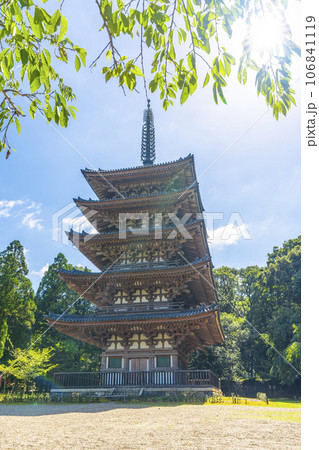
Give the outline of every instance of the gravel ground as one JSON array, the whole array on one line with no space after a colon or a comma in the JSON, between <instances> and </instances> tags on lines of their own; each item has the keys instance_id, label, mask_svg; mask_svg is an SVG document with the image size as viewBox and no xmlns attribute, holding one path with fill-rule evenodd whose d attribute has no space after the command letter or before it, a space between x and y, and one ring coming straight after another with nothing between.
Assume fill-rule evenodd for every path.
<instances>
[{"instance_id":1,"label":"gravel ground","mask_svg":"<svg viewBox=\"0 0 319 450\"><path fill-rule=\"evenodd\" d=\"M61 405L57 404L41 405L0 405L0 449L22 448L39 449L163 449L245 449L249 448L260 449L300 449L300 423L296 423L299 418L300 410L256 407L240 405L213 405L195 406L191 405L163 406L155 406L108 403L100 404L79 404Z\"/></svg>"}]
</instances>

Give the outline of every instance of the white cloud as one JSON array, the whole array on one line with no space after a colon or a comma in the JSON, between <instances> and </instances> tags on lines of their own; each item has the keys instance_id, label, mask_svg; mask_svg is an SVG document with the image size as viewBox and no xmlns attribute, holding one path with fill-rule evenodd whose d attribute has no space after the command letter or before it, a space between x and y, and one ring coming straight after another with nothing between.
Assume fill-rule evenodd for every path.
<instances>
[{"instance_id":1,"label":"white cloud","mask_svg":"<svg viewBox=\"0 0 319 450\"><path fill-rule=\"evenodd\" d=\"M44 228L41 223L43 220L39 217L41 213L41 204L35 202L28 199L11 200L7 200L3 199L5 200L0 200L0 219L6 219L10 218L19 219L20 224L30 229L35 229L39 231Z\"/></svg>"},{"instance_id":2,"label":"white cloud","mask_svg":"<svg viewBox=\"0 0 319 450\"><path fill-rule=\"evenodd\" d=\"M46 264L37 272L38 271L32 271L31 274L34 275L38 276L42 278L47 271L49 267L49 264L48 263Z\"/></svg>"},{"instance_id":3,"label":"white cloud","mask_svg":"<svg viewBox=\"0 0 319 450\"><path fill-rule=\"evenodd\" d=\"M4 217L7 218L11 216L12 215L12 211L16 206L24 204L22 200L0 200L0 217Z\"/></svg>"},{"instance_id":4,"label":"white cloud","mask_svg":"<svg viewBox=\"0 0 319 450\"><path fill-rule=\"evenodd\" d=\"M226 246L232 245L236 245L240 239L252 239L248 231L247 225L244 223L237 225L233 223L229 223L225 226L223 226L216 229L212 229L208 230L208 241L212 248L216 249L216 248L220 249Z\"/></svg>"},{"instance_id":5,"label":"white cloud","mask_svg":"<svg viewBox=\"0 0 319 450\"><path fill-rule=\"evenodd\" d=\"M41 225L42 219L34 217L38 214L37 210L36 212L29 213L24 216L22 220L22 225L24 225L31 229L35 228L40 231L42 228L43 230L43 226Z\"/></svg>"}]
</instances>

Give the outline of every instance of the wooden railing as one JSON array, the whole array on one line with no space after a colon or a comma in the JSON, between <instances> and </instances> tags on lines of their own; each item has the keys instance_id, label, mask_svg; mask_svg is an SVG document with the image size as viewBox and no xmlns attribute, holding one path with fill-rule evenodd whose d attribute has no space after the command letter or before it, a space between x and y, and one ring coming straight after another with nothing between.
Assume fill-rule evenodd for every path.
<instances>
[{"instance_id":1,"label":"wooden railing","mask_svg":"<svg viewBox=\"0 0 319 450\"><path fill-rule=\"evenodd\" d=\"M110 268L103 266L102 271L106 270L110 272L116 272L145 270L164 269L162 268L178 267L182 263L177 260L170 260L166 261L152 261L140 263L141 262L122 264L113 264Z\"/></svg>"},{"instance_id":2,"label":"wooden railing","mask_svg":"<svg viewBox=\"0 0 319 450\"><path fill-rule=\"evenodd\" d=\"M152 371L134 371L130 372L126 371L77 372L59 373L54 373L54 382L57 387L70 388L97 388L121 386L124 387L162 387L166 386L183 387L189 387L193 386L204 387L214 387L220 389L220 380L214 373L209 370L156 370Z\"/></svg>"},{"instance_id":3,"label":"wooden railing","mask_svg":"<svg viewBox=\"0 0 319 450\"><path fill-rule=\"evenodd\" d=\"M106 312L110 314L115 313L129 312L130 313L134 312L157 311L163 311L165 312L170 311L174 311L183 309L184 302L153 302L155 303L127 304L111 305L106 308ZM106 313L103 310L98 313L101 315Z\"/></svg>"}]
</instances>

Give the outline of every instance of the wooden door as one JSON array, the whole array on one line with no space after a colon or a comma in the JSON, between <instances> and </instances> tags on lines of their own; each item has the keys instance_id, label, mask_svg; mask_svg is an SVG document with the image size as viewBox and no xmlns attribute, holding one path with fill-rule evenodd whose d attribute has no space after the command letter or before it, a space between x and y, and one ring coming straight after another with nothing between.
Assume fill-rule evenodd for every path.
<instances>
[{"instance_id":1,"label":"wooden door","mask_svg":"<svg viewBox=\"0 0 319 450\"><path fill-rule=\"evenodd\" d=\"M148 358L132 358L134 359L130 359L130 371L147 371L148 369Z\"/></svg>"}]
</instances>

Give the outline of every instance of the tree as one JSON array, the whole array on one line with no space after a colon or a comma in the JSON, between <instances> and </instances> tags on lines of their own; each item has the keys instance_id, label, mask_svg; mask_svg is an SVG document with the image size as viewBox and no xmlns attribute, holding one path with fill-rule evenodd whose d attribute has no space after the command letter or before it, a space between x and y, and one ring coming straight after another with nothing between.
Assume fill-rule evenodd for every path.
<instances>
[{"instance_id":1,"label":"tree","mask_svg":"<svg viewBox=\"0 0 319 450\"><path fill-rule=\"evenodd\" d=\"M29 337L31 326L34 320L35 303L33 302L34 294L32 287L31 282L27 277L28 271L24 255L23 247L19 241L13 241L6 250L0 253L0 359L3 355L7 340L10 338L14 345L24 344L29 341Z\"/></svg>"},{"instance_id":2,"label":"tree","mask_svg":"<svg viewBox=\"0 0 319 450\"><path fill-rule=\"evenodd\" d=\"M267 328L267 337L274 347L285 357L289 364L275 351L271 348L267 351L272 358L272 363L271 374L278 377L282 383L288 384L292 384L301 377L299 375L301 364L300 340L301 314L301 240L300 236L298 238L289 240L283 244L282 248L274 247L273 252L268 255L267 267L265 271L266 281L265 297L273 303L273 309L272 316Z\"/></svg>"},{"instance_id":3,"label":"tree","mask_svg":"<svg viewBox=\"0 0 319 450\"><path fill-rule=\"evenodd\" d=\"M59 278L58 273L60 269L72 270L75 268L78 270L84 270L88 271L89 269L81 267L76 267L68 263L66 257L61 253L59 253L52 264L49 266L40 283L35 298L35 302L37 306L37 310L35 315L36 323L35 321L34 331L43 332L47 327L47 322L44 315L50 312L54 313L61 314L65 311L70 314L87 314L93 312L92 304L78 294L72 290Z\"/></svg>"},{"instance_id":4,"label":"tree","mask_svg":"<svg viewBox=\"0 0 319 450\"><path fill-rule=\"evenodd\" d=\"M36 340L41 348L53 347L55 352L52 358L52 363L58 366L60 371L69 370L77 371L86 370L94 370L99 369L101 349L88 344L71 338L60 333L53 328L48 329L48 323L45 317L49 312L60 314L65 312L69 314L91 314L94 310L94 306L84 298L79 298L79 294L69 288L58 276L58 269L64 269L71 270L75 268L78 270L88 270L87 268L75 267L70 264L62 253L59 253L50 266L41 281L35 297L37 307L35 324L33 328L33 339Z\"/></svg>"},{"instance_id":5,"label":"tree","mask_svg":"<svg viewBox=\"0 0 319 450\"><path fill-rule=\"evenodd\" d=\"M204 368L213 370L221 378L234 380L247 377L252 378L273 379L282 383L290 385L299 380L299 375L301 363L300 320L301 313L300 304L301 291L300 286L300 264L301 242L300 237L286 241L281 248L274 247L273 252L268 255L266 267L251 266L241 269L222 267L213 271L219 300L221 322L225 333L225 340L222 345L209 347L206 352L197 351L191 357L190 362L191 368Z\"/></svg>"},{"instance_id":6,"label":"tree","mask_svg":"<svg viewBox=\"0 0 319 450\"><path fill-rule=\"evenodd\" d=\"M50 348L40 349L29 348L27 351L17 348L12 351L13 358L8 361L7 365L0 365L0 371L4 373L6 377L11 376L16 380L22 382L23 390L25 393L28 389L28 384L37 377L46 375L51 370L57 366L50 364L50 360L52 356L53 349Z\"/></svg>"},{"instance_id":7,"label":"tree","mask_svg":"<svg viewBox=\"0 0 319 450\"><path fill-rule=\"evenodd\" d=\"M294 101L290 69L293 53L300 55L299 47L292 41L291 30L285 18L286 0L204 0L132 0L125 3L121 0L94 0L101 20L101 31L105 33L105 46L90 66L94 68L103 56L109 62L101 69L106 82L114 78L122 88L136 89L138 79L143 80L146 96L158 90L165 110L179 97L181 105L195 92L199 85L210 87L214 101L226 103L225 92L227 81L236 63L235 58L226 50L226 42L233 37L233 29L236 22L244 20L248 29L238 66L238 81L246 85L249 72L256 73L255 82L258 95L262 94L277 120L280 114L286 115ZM86 51L73 43L67 36L67 19L61 14L62 6L51 15L32 0L4 0L1 7L1 26L0 39L3 50L0 54L0 90L3 95L0 113L0 129L2 133L0 151L7 149L7 158L10 154L8 135L9 126L15 123L19 133L21 128L20 120L24 115L18 99L24 98L30 105L29 113L33 118L38 109L49 121L53 120L61 126L67 126L70 115L75 117L75 109L67 104L75 98L71 87L66 86L54 67L55 58L68 64L72 52L75 56L74 62L77 72L86 62ZM253 28L259 22L265 27L279 27L281 31L280 45L259 49L254 46ZM133 47L123 45L126 39L133 39ZM22 66L19 74L15 62ZM145 60L151 61L150 66L146 65Z\"/></svg>"},{"instance_id":8,"label":"tree","mask_svg":"<svg viewBox=\"0 0 319 450\"><path fill-rule=\"evenodd\" d=\"M75 61L76 69L79 70L81 63L85 65L86 51L75 45L65 36L67 31L67 20L57 9L52 16L43 8L37 5L31 0L5 0L1 2L0 23L0 41L1 45L0 60L0 91L3 95L0 107L0 130L1 134L0 151L6 150L6 158L10 156L11 149L8 139L9 128L14 122L20 135L21 125L20 121L25 115L24 111L26 104L30 115L33 119L38 109L49 122L53 120L63 127L67 127L70 115L75 118L75 108L67 104L76 98L71 87L66 85L54 67L52 61L56 59L67 63L71 52L75 53ZM20 99L26 100L21 106ZM41 0L44 4L46 0Z\"/></svg>"},{"instance_id":9,"label":"tree","mask_svg":"<svg viewBox=\"0 0 319 450\"><path fill-rule=\"evenodd\" d=\"M191 355L190 362L190 369L208 369L213 371L216 375L222 379L233 380L239 380L247 377L247 373L244 366L243 361L242 349L243 345L247 340L249 336L249 330L246 325L244 319L238 318L235 314L227 313L221 313L221 321L225 335L225 340L223 345L209 347L206 352L200 351L196 351Z\"/></svg>"}]
</instances>

